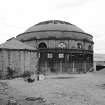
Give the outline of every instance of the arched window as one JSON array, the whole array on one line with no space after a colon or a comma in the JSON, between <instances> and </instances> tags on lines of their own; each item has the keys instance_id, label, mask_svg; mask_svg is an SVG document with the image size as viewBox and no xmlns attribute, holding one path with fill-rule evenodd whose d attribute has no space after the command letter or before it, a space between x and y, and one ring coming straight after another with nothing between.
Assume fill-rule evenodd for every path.
<instances>
[{"instance_id":1,"label":"arched window","mask_svg":"<svg viewBox=\"0 0 105 105\"><path fill-rule=\"evenodd\" d=\"M39 44L38 47L39 48L47 48L47 47L46 43L43 42Z\"/></svg>"},{"instance_id":2,"label":"arched window","mask_svg":"<svg viewBox=\"0 0 105 105\"><path fill-rule=\"evenodd\" d=\"M90 44L88 47L88 50L92 50L92 46Z\"/></svg>"},{"instance_id":3,"label":"arched window","mask_svg":"<svg viewBox=\"0 0 105 105\"><path fill-rule=\"evenodd\" d=\"M82 44L80 43L78 43L77 46L78 49L82 49Z\"/></svg>"}]
</instances>

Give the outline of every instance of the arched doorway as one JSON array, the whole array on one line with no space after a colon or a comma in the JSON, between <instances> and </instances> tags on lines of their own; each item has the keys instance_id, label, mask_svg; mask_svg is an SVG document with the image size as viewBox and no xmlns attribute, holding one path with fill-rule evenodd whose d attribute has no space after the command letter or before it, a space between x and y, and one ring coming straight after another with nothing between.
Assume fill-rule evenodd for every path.
<instances>
[{"instance_id":1,"label":"arched doorway","mask_svg":"<svg viewBox=\"0 0 105 105\"><path fill-rule=\"evenodd\" d=\"M40 42L42 43L39 43L38 47L40 56L39 57L39 68L40 72L44 73L45 72L47 71L47 54L46 50L47 46L45 42Z\"/></svg>"},{"instance_id":2,"label":"arched doorway","mask_svg":"<svg viewBox=\"0 0 105 105\"><path fill-rule=\"evenodd\" d=\"M39 50L40 49L44 48L48 48L47 47L46 43L42 42L38 45Z\"/></svg>"}]
</instances>

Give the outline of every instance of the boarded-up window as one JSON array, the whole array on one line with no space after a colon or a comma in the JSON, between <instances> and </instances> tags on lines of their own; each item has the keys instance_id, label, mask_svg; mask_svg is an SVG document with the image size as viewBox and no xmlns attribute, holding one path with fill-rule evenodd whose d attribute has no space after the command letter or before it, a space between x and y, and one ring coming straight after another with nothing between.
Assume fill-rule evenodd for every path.
<instances>
[{"instance_id":1,"label":"boarded-up window","mask_svg":"<svg viewBox=\"0 0 105 105\"><path fill-rule=\"evenodd\" d=\"M48 53L48 58L53 58L53 57L52 53Z\"/></svg>"},{"instance_id":2,"label":"boarded-up window","mask_svg":"<svg viewBox=\"0 0 105 105\"><path fill-rule=\"evenodd\" d=\"M59 58L64 58L64 54L59 54Z\"/></svg>"}]
</instances>

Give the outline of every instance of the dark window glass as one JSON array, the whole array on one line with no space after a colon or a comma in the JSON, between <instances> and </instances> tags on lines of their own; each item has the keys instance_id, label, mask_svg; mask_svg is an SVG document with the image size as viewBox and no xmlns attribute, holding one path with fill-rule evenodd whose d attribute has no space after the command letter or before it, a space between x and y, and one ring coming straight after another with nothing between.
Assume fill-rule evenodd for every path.
<instances>
[{"instance_id":1,"label":"dark window glass","mask_svg":"<svg viewBox=\"0 0 105 105\"><path fill-rule=\"evenodd\" d=\"M79 49L82 49L82 44L80 43L78 43L77 46Z\"/></svg>"}]
</instances>

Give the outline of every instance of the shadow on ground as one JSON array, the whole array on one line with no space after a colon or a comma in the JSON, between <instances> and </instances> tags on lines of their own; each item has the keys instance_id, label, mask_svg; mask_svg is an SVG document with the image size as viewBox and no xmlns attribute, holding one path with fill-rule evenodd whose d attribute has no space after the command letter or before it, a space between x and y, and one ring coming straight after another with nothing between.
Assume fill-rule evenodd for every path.
<instances>
[{"instance_id":1,"label":"shadow on ground","mask_svg":"<svg viewBox=\"0 0 105 105\"><path fill-rule=\"evenodd\" d=\"M62 77L54 77L51 79L69 79L80 78L78 77L66 77L60 76Z\"/></svg>"},{"instance_id":2,"label":"shadow on ground","mask_svg":"<svg viewBox=\"0 0 105 105\"><path fill-rule=\"evenodd\" d=\"M98 86L100 88L105 89L105 84L101 84L99 85L95 85Z\"/></svg>"}]
</instances>

